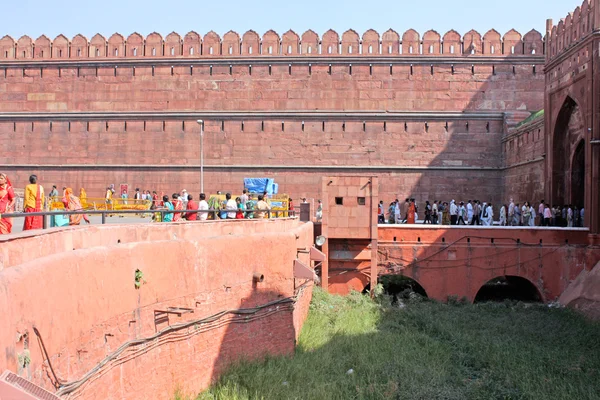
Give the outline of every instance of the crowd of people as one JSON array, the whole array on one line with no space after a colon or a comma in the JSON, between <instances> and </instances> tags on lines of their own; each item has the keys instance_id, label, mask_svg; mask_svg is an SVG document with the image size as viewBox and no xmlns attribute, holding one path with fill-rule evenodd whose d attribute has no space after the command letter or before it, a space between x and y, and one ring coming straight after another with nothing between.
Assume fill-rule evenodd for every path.
<instances>
[{"instance_id":1,"label":"crowd of people","mask_svg":"<svg viewBox=\"0 0 600 400\"><path fill-rule=\"evenodd\" d=\"M420 210L414 198L407 198L403 203L397 199L386 208L383 201L379 202L378 223L401 224L414 224L421 221L425 224L452 225L476 225L582 227L584 219L584 208L568 205L550 207L543 199L537 207L527 201L522 204L516 203L511 198L508 204L501 205L499 209L494 204L477 200L441 202L436 200L432 204L427 200ZM244 189L242 195L234 199L230 193L226 193L223 201L221 192L217 192L217 196L209 199L204 193L200 193L198 201L184 189L179 193L174 193L170 196L136 188L132 198L136 202L150 202L150 209L158 211L153 217L154 221L171 222L185 219L189 221L215 219L248 219L270 217L271 205L267 192L256 196ZM61 202L66 211L82 211L87 203L87 194L82 187L77 197L70 187L63 187L62 197L54 184L47 198L36 175L31 175L24 191L23 210L25 214L23 230L39 229L43 228L43 216L28 216L27 213L40 212L49 208L49 203ZM0 173L0 234L7 234L12 232L12 222L10 218L2 218L1 214L15 212L16 195L7 174ZM87 215L81 213L64 216L67 225L79 225L81 221L90 222ZM108 210L115 200L115 189L113 184L107 187L105 201ZM316 220L320 222L323 212L322 203L319 199L316 211ZM126 205L130 200L127 191L122 191L121 200ZM289 198L288 211L294 211L293 200Z\"/></svg>"},{"instance_id":2,"label":"crowd of people","mask_svg":"<svg viewBox=\"0 0 600 400\"><path fill-rule=\"evenodd\" d=\"M200 193L199 198L199 203L195 201L193 196L184 190L180 193L173 193L171 197L163 195L161 199L153 199L151 209L158 210L175 211L172 213L163 213L162 222L170 222L184 219L189 221L215 219L247 219L266 218L271 210L271 206L266 192L258 195L256 201L253 194L244 189L242 195L233 199L231 193L226 193L224 201L215 200L210 205L204 193ZM289 199L289 210L293 210L292 199ZM155 214L154 218L158 221L161 214ZM221 192L217 192L217 196L221 196Z\"/></svg>"},{"instance_id":3,"label":"crowd of people","mask_svg":"<svg viewBox=\"0 0 600 400\"><path fill-rule=\"evenodd\" d=\"M247 219L266 218L270 216L271 205L267 192L256 196L244 189L242 195L233 199L231 193L226 193L223 201L218 200L222 192L217 192L218 196L214 199L208 199L204 193L200 193L198 202L185 189L178 193L174 193L170 196L148 190L142 191L137 187L132 199L141 203L150 202L150 210L159 211L153 215L153 220L160 222L171 222L185 219L189 221L215 219ZM62 197L59 193L56 185L53 186L51 192L46 196L42 185L38 183L37 175L30 175L29 184L25 187L23 201L23 210L25 214L23 231L43 228L43 216L31 215L26 214L52 209L51 204L61 203L66 211L83 211L87 202L87 195L84 189L80 189L79 196L75 195L71 187L63 187ZM2 218L2 214L15 212L17 197L11 182L6 174L0 173L0 234L8 234L12 232L12 218ZM83 212L66 216L58 215L52 217L63 217L67 220L65 225L78 225L83 221L90 223L88 216ZM115 202L115 189L113 184L107 187L104 200L107 210L112 210ZM127 205L130 200L127 191L123 191L121 198L122 203ZM294 211L293 200L289 198L287 212L276 211L290 215L289 211Z\"/></svg>"},{"instance_id":4,"label":"crowd of people","mask_svg":"<svg viewBox=\"0 0 600 400\"><path fill-rule=\"evenodd\" d=\"M584 209L572 205L556 206L552 207L542 199L537 207L527 201L522 204L517 203L511 198L508 204L501 205L499 210L490 202L481 202L477 200L468 200L467 202L451 200L450 203L436 200L432 203L425 201L422 210L422 224L457 225L480 225L489 226L493 225L508 226L529 226L582 227L584 219ZM403 203L397 199L386 208L383 201L380 201L378 208L378 222L393 224L415 224L419 219L419 208L414 198L407 198ZM496 214L499 219L494 219Z\"/></svg>"}]
</instances>

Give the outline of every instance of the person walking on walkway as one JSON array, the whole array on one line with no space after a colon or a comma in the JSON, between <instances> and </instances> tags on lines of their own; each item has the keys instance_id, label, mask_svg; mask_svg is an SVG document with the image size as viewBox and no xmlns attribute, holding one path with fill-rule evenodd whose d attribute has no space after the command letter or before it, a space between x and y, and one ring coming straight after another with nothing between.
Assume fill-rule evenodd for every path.
<instances>
[{"instance_id":1,"label":"person walking on walkway","mask_svg":"<svg viewBox=\"0 0 600 400\"><path fill-rule=\"evenodd\" d=\"M44 192L43 187L37 183L37 175L31 175L29 179L30 184L25 187L24 208L25 213L42 212L45 203ZM43 227L43 216L27 216L25 218L23 230L42 229Z\"/></svg>"}]
</instances>

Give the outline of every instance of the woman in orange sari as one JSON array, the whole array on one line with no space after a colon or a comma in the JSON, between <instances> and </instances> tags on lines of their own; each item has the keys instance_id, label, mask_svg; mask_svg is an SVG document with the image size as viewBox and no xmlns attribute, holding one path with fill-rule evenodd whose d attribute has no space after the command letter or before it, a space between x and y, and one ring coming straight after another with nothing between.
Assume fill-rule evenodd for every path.
<instances>
[{"instance_id":1,"label":"woman in orange sari","mask_svg":"<svg viewBox=\"0 0 600 400\"><path fill-rule=\"evenodd\" d=\"M6 174L0 173L0 234L10 234L12 230L12 220L9 218L3 218L1 214L5 213L9 213L13 211L13 207L16 199L11 183Z\"/></svg>"},{"instance_id":2,"label":"woman in orange sari","mask_svg":"<svg viewBox=\"0 0 600 400\"><path fill-rule=\"evenodd\" d=\"M184 210L184 204L182 200L181 200L176 192L172 196L172 201L175 210ZM181 219L182 218L182 214L181 212L179 213L174 213L172 221L177 221Z\"/></svg>"},{"instance_id":3,"label":"woman in orange sari","mask_svg":"<svg viewBox=\"0 0 600 400\"><path fill-rule=\"evenodd\" d=\"M407 223L410 224L415 224L415 213L416 211L415 204L414 200L411 200L409 206L407 214Z\"/></svg>"},{"instance_id":4,"label":"woman in orange sari","mask_svg":"<svg viewBox=\"0 0 600 400\"><path fill-rule=\"evenodd\" d=\"M67 188L65 191L65 195L63 199L63 204L64 202L65 208L69 211L80 211L83 209L80 202L79 198L73 194L72 188ZM90 223L89 219L88 219L87 215L83 214L73 214L69 216L69 225L79 225L82 218L88 223Z\"/></svg>"},{"instance_id":5,"label":"woman in orange sari","mask_svg":"<svg viewBox=\"0 0 600 400\"><path fill-rule=\"evenodd\" d=\"M81 188L80 191L79 199L82 206L85 207L87 206L87 195L85 190L83 189L85 188Z\"/></svg>"}]
</instances>

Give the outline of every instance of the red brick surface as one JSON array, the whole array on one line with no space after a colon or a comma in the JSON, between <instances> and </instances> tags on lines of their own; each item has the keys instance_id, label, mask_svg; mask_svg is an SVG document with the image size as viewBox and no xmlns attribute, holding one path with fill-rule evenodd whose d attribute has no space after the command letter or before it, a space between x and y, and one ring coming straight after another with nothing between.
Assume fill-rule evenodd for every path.
<instances>
[{"instance_id":1,"label":"red brick surface","mask_svg":"<svg viewBox=\"0 0 600 400\"><path fill-rule=\"evenodd\" d=\"M312 245L312 225L283 220L108 226L66 229L35 233L22 233L18 239L5 237L0 249L2 263L0 267L0 312L3 316L0 338L3 347L0 368L17 372L18 355L23 351L23 341L16 338L25 333L29 335L31 359L29 380L53 391L47 365L35 338L33 326L40 331L56 375L67 383L79 380L102 360L127 341L149 337L169 326L210 316L228 309L250 308L295 295L295 288L305 280L295 280L292 274L298 248ZM264 310L260 319L229 323L237 314L223 316L213 329L207 330L212 324L199 324L161 336L157 339L133 346L93 374L91 378L71 395L87 399L112 399L171 398L178 387L189 393L196 393L212 382L231 362L241 359L293 353L296 338L308 311L311 289L310 285L300 294L294 309L282 304ZM184 307L194 310L191 314L168 315L168 320L157 318L154 310L164 310L170 307ZM143 272L145 283L137 290L133 284L137 267ZM264 283L252 283L253 272L264 273ZM255 252L261 248L272 249L263 258ZM308 255L299 253L300 260L309 265Z\"/></svg>"}]
</instances>

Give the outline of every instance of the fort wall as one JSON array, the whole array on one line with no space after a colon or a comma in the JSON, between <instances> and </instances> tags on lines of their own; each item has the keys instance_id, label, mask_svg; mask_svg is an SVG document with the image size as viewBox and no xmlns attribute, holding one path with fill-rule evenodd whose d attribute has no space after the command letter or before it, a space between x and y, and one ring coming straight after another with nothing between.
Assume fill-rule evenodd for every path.
<instances>
[{"instance_id":1,"label":"fort wall","mask_svg":"<svg viewBox=\"0 0 600 400\"><path fill-rule=\"evenodd\" d=\"M310 29L300 36L290 29L281 36L272 30L267 31L261 38L255 31L249 30L241 36L233 31L226 32L222 37L212 30L203 37L192 30L183 37L174 31L164 38L158 33L154 32L145 37L136 32L126 37L116 32L107 39L98 33L89 40L80 33L70 40L61 34L52 40L43 35L34 40L26 35L16 40L7 35L0 39L0 60L84 60L159 58L203 58L253 56L301 56L314 57L323 55L332 56L375 56L379 55L470 56L482 55L495 57L544 54L545 48L541 34L534 30L522 35L513 29L503 35L492 29L482 35L473 29L462 36L453 29L442 35L431 29L422 35L411 28L401 35L392 29L381 34L371 29L363 33L362 37L351 28L341 35L333 30L329 30L320 36Z\"/></svg>"},{"instance_id":2,"label":"fort wall","mask_svg":"<svg viewBox=\"0 0 600 400\"><path fill-rule=\"evenodd\" d=\"M211 383L228 364L241 358L251 359L274 355L293 353L296 338L307 313L312 289L311 283L293 278L293 262L297 257L309 265L308 255L296 251L312 244L312 225L290 220L244 221L221 223L179 223L164 225L132 225L72 228L3 238L0 275L0 309L3 316L0 338L3 348L0 369L9 369L52 391L70 398L101 399L170 398L178 387L187 393L196 393ZM264 274L264 282L253 281L253 273ZM136 270L140 270L142 275L136 287ZM256 249L269 247L270 251L256 253Z\"/></svg>"},{"instance_id":3,"label":"fort wall","mask_svg":"<svg viewBox=\"0 0 600 400\"><path fill-rule=\"evenodd\" d=\"M508 32L503 38L493 30L482 36L474 31L462 36L452 31L442 37L431 30L422 36L412 30L403 34L367 32L360 38L352 30L340 36L331 30L320 37L309 31L296 41L289 32L280 37L270 31L260 39L255 33L196 36L188 33L172 55L167 43L178 43L177 35L122 38L114 34L108 41L97 35L89 41L79 35L71 40L68 52L58 53L56 44L44 42L54 50L41 52L42 44L21 38L15 42L5 38L8 58L0 61L0 122L3 151L0 164L18 186L24 185L29 174L36 171L45 185L85 186L89 196L100 196L107 185L124 183L153 190L199 192L199 119L204 119L205 191L241 191L243 176L273 176L280 184L280 192L318 199L320 175L375 168L380 177L382 197L475 197L499 200L502 176L501 143L505 115L515 111L537 111L543 107L543 42L540 34ZM449 185L454 178L471 185Z\"/></svg>"},{"instance_id":4,"label":"fort wall","mask_svg":"<svg viewBox=\"0 0 600 400\"><path fill-rule=\"evenodd\" d=\"M502 148L504 167L503 181L504 179L505 202L512 197L516 203L522 204L527 201L534 204L537 214L537 204L544 199L545 191L544 183L545 179L544 167L546 152L545 141L544 118L541 116L511 130L502 139Z\"/></svg>"}]
</instances>

